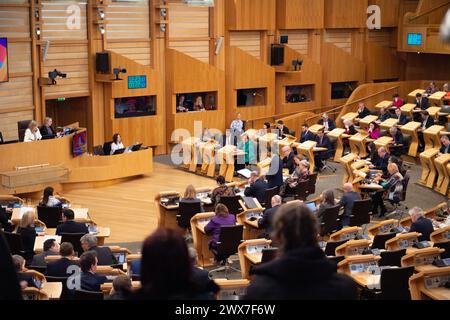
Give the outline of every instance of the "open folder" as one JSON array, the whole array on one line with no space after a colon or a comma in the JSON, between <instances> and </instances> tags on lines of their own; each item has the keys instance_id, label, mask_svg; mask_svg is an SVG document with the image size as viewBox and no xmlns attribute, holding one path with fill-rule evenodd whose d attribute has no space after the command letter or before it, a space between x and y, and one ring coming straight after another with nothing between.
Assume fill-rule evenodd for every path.
<instances>
[{"instance_id":1,"label":"open folder","mask_svg":"<svg viewBox=\"0 0 450 320\"><path fill-rule=\"evenodd\" d=\"M252 171L248 169L244 169L237 171L237 173L248 179L249 178L250 178Z\"/></svg>"}]
</instances>

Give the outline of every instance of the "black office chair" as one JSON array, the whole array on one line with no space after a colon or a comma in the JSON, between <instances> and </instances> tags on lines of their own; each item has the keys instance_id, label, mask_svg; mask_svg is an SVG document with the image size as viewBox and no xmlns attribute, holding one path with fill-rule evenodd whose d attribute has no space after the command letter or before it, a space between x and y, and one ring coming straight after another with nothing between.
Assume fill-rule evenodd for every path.
<instances>
[{"instance_id":1,"label":"black office chair","mask_svg":"<svg viewBox=\"0 0 450 320\"><path fill-rule=\"evenodd\" d=\"M180 200L177 217L176 215L178 225L182 228L185 229L190 229L190 222L192 218L192 217L201 212L201 202L193 202L195 203L181 201Z\"/></svg>"},{"instance_id":2,"label":"black office chair","mask_svg":"<svg viewBox=\"0 0 450 320\"><path fill-rule=\"evenodd\" d=\"M4 142L3 136L1 131L0 133L0 144L3 144Z\"/></svg>"},{"instance_id":3,"label":"black office chair","mask_svg":"<svg viewBox=\"0 0 450 320\"><path fill-rule=\"evenodd\" d=\"M19 141L21 141L21 143L24 139L25 132L28 128L29 125L32 120L23 120L25 121L20 121L17 123L18 133Z\"/></svg>"},{"instance_id":4,"label":"black office chair","mask_svg":"<svg viewBox=\"0 0 450 320\"><path fill-rule=\"evenodd\" d=\"M408 266L410 267L396 268L390 268L381 270L380 284L381 292L377 299L384 300L411 300L411 295L409 289L409 279L414 273L415 266Z\"/></svg>"},{"instance_id":5,"label":"black office chair","mask_svg":"<svg viewBox=\"0 0 450 320\"><path fill-rule=\"evenodd\" d=\"M313 173L308 176L309 185L308 183L308 196L315 194L316 190L316 185L317 181L318 173Z\"/></svg>"},{"instance_id":6,"label":"black office chair","mask_svg":"<svg viewBox=\"0 0 450 320\"><path fill-rule=\"evenodd\" d=\"M267 189L266 190L264 196L264 201L265 201L262 205L267 209L268 209L272 208L271 201L273 197L279 193L279 187L273 187L275 188Z\"/></svg>"},{"instance_id":7,"label":"black office chair","mask_svg":"<svg viewBox=\"0 0 450 320\"><path fill-rule=\"evenodd\" d=\"M221 226L220 230L219 239L217 243L217 248L211 250L215 257L215 259L223 264L223 267L218 268L210 271L209 273L225 271L225 278L228 278L228 271L231 270L238 272L241 270L232 267L228 261L229 257L237 253L239 245L243 242L243 225L236 225L234 226Z\"/></svg>"},{"instance_id":8,"label":"black office chair","mask_svg":"<svg viewBox=\"0 0 450 320\"><path fill-rule=\"evenodd\" d=\"M62 217L62 209L59 207L55 207L39 206L37 207L38 219L43 222L44 222L47 228L55 228L61 223Z\"/></svg>"},{"instance_id":9,"label":"black office chair","mask_svg":"<svg viewBox=\"0 0 450 320\"><path fill-rule=\"evenodd\" d=\"M261 264L269 262L275 259L278 251L278 248L266 248L268 249L263 249L262 252Z\"/></svg>"},{"instance_id":10,"label":"black office chair","mask_svg":"<svg viewBox=\"0 0 450 320\"><path fill-rule=\"evenodd\" d=\"M336 252L335 254L336 248L350 240L341 240L339 241L329 241L326 243L325 252L326 256L336 256Z\"/></svg>"},{"instance_id":11,"label":"black office chair","mask_svg":"<svg viewBox=\"0 0 450 320\"><path fill-rule=\"evenodd\" d=\"M321 227L320 234L322 237L326 235L329 235L333 233L338 230L340 223L339 215L340 207L341 206L338 205L325 209L322 216L322 221L320 227Z\"/></svg>"},{"instance_id":12,"label":"black office chair","mask_svg":"<svg viewBox=\"0 0 450 320\"><path fill-rule=\"evenodd\" d=\"M119 264L114 264L109 266L114 269L118 269L124 271L123 266L123 264L117 263Z\"/></svg>"},{"instance_id":13,"label":"black office chair","mask_svg":"<svg viewBox=\"0 0 450 320\"><path fill-rule=\"evenodd\" d=\"M338 263L342 261L345 259L345 256L327 256L328 260L336 264L336 265L340 264Z\"/></svg>"},{"instance_id":14,"label":"black office chair","mask_svg":"<svg viewBox=\"0 0 450 320\"><path fill-rule=\"evenodd\" d=\"M443 242L437 242L432 246L440 248L445 250L445 252L441 253L441 259L445 259L450 258L450 239L449 241Z\"/></svg>"},{"instance_id":15,"label":"black office chair","mask_svg":"<svg viewBox=\"0 0 450 320\"><path fill-rule=\"evenodd\" d=\"M377 249L384 250L386 241L387 241L395 237L396 235L396 233L395 232L391 233L377 234L374 238L372 244L371 249Z\"/></svg>"},{"instance_id":16,"label":"black office chair","mask_svg":"<svg viewBox=\"0 0 450 320\"><path fill-rule=\"evenodd\" d=\"M45 276L47 282L58 282L62 283L62 292L59 300L71 300L73 297L73 293L72 291L68 289L67 284L69 277L59 277Z\"/></svg>"},{"instance_id":17,"label":"black office chair","mask_svg":"<svg viewBox=\"0 0 450 320\"><path fill-rule=\"evenodd\" d=\"M103 292L94 292L82 290L75 290L74 295L74 300L88 301L89 300L103 300L104 298Z\"/></svg>"},{"instance_id":18,"label":"black office chair","mask_svg":"<svg viewBox=\"0 0 450 320\"><path fill-rule=\"evenodd\" d=\"M219 200L219 203L224 204L228 209L231 214L236 215L237 215L243 211L243 210L240 204L239 203L239 199L240 201L241 197L237 195L233 196L221 196Z\"/></svg>"},{"instance_id":19,"label":"black office chair","mask_svg":"<svg viewBox=\"0 0 450 320\"><path fill-rule=\"evenodd\" d=\"M110 142L105 142L103 145L103 151L104 155L109 156L111 153L111 146L113 142L114 141L108 141Z\"/></svg>"},{"instance_id":20,"label":"black office chair","mask_svg":"<svg viewBox=\"0 0 450 320\"><path fill-rule=\"evenodd\" d=\"M402 250L390 251L382 251L380 254L381 258L378 263L380 267L383 266L396 266L401 267L401 261L402 257L406 254L406 249L400 249Z\"/></svg>"},{"instance_id":21,"label":"black office chair","mask_svg":"<svg viewBox=\"0 0 450 320\"><path fill-rule=\"evenodd\" d=\"M295 188L295 199L299 200L306 201L307 198L309 194L309 187L310 183L309 180L304 180L306 181L300 181Z\"/></svg>"},{"instance_id":22,"label":"black office chair","mask_svg":"<svg viewBox=\"0 0 450 320\"><path fill-rule=\"evenodd\" d=\"M403 211L399 211L399 209L406 200L406 196L410 178L410 174L408 173L406 173L403 180L403 189L399 200L397 201L391 201L390 199L390 203L394 206L394 211L391 213L395 213L398 212L402 214L404 213ZM404 206L405 210L408 210L408 207L406 205Z\"/></svg>"},{"instance_id":23,"label":"black office chair","mask_svg":"<svg viewBox=\"0 0 450 320\"><path fill-rule=\"evenodd\" d=\"M93 151L94 155L99 156L103 156L105 155L104 152L103 146L99 145L98 146L94 146Z\"/></svg>"},{"instance_id":24,"label":"black office chair","mask_svg":"<svg viewBox=\"0 0 450 320\"><path fill-rule=\"evenodd\" d=\"M45 274L46 272L47 267L45 266L37 266L29 265L31 266L27 266L27 270L28 269L34 270L42 274Z\"/></svg>"},{"instance_id":25,"label":"black office chair","mask_svg":"<svg viewBox=\"0 0 450 320\"><path fill-rule=\"evenodd\" d=\"M355 201L350 215L350 219L349 226L361 226L370 223L371 209L372 205L372 201L369 197L368 199L360 200Z\"/></svg>"},{"instance_id":26,"label":"black office chair","mask_svg":"<svg viewBox=\"0 0 450 320\"><path fill-rule=\"evenodd\" d=\"M80 241L81 237L85 235L84 233L61 233L61 243L66 242L71 243L74 249L75 254L79 257L83 253L83 249Z\"/></svg>"},{"instance_id":27,"label":"black office chair","mask_svg":"<svg viewBox=\"0 0 450 320\"><path fill-rule=\"evenodd\" d=\"M5 238L8 244L11 254L14 255L16 254L21 256L24 257L26 256L26 253L23 247L22 239L20 234L8 232L4 231Z\"/></svg>"}]
</instances>

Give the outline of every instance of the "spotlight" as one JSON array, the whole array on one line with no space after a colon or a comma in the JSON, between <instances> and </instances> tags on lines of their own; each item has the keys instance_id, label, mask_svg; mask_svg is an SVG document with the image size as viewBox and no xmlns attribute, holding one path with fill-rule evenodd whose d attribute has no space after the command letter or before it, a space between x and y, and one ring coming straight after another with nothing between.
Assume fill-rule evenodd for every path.
<instances>
[{"instance_id":1,"label":"spotlight","mask_svg":"<svg viewBox=\"0 0 450 320\"><path fill-rule=\"evenodd\" d=\"M102 9L98 9L98 15L102 21L103 20L105 19L105 13Z\"/></svg>"},{"instance_id":2,"label":"spotlight","mask_svg":"<svg viewBox=\"0 0 450 320\"><path fill-rule=\"evenodd\" d=\"M40 15L39 12L39 8L36 8L35 11L35 18L38 19L39 19Z\"/></svg>"},{"instance_id":3,"label":"spotlight","mask_svg":"<svg viewBox=\"0 0 450 320\"><path fill-rule=\"evenodd\" d=\"M162 32L166 32L166 24L161 24L160 27L160 31Z\"/></svg>"},{"instance_id":4,"label":"spotlight","mask_svg":"<svg viewBox=\"0 0 450 320\"><path fill-rule=\"evenodd\" d=\"M48 75L52 83L52 85L56 85L57 84L56 79L57 77L66 78L67 76L67 74L61 72L56 69L54 69L54 70L48 73Z\"/></svg>"},{"instance_id":5,"label":"spotlight","mask_svg":"<svg viewBox=\"0 0 450 320\"><path fill-rule=\"evenodd\" d=\"M39 36L40 36L41 32L41 31L40 27L36 27L36 35Z\"/></svg>"},{"instance_id":6,"label":"spotlight","mask_svg":"<svg viewBox=\"0 0 450 320\"><path fill-rule=\"evenodd\" d=\"M123 80L119 78L120 73L126 74L127 72L127 70L123 68L119 67L120 68L114 68L113 70L113 74L117 77L113 80L117 81L120 80Z\"/></svg>"},{"instance_id":7,"label":"spotlight","mask_svg":"<svg viewBox=\"0 0 450 320\"><path fill-rule=\"evenodd\" d=\"M160 13L161 17L164 17L164 19L167 15L167 9L163 8L164 9L161 9Z\"/></svg>"},{"instance_id":8,"label":"spotlight","mask_svg":"<svg viewBox=\"0 0 450 320\"><path fill-rule=\"evenodd\" d=\"M105 34L105 30L106 31L104 26L103 25L99 25L98 29L99 27L99 31L103 36Z\"/></svg>"}]
</instances>

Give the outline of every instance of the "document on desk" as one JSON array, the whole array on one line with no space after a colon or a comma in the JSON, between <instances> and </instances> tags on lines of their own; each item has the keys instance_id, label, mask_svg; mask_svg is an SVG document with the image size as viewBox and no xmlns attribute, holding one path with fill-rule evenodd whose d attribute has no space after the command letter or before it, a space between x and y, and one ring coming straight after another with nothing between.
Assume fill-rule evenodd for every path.
<instances>
[{"instance_id":1,"label":"document on desk","mask_svg":"<svg viewBox=\"0 0 450 320\"><path fill-rule=\"evenodd\" d=\"M246 169L244 169L237 171L237 173L243 176L248 179L250 178L252 170L251 172L250 170L245 168Z\"/></svg>"}]
</instances>

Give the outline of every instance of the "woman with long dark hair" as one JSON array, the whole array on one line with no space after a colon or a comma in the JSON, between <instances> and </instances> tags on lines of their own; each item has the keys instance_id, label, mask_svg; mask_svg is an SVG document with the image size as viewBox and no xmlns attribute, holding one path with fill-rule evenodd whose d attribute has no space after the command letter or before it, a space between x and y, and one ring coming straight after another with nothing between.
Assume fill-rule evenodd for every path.
<instances>
[{"instance_id":1,"label":"woman with long dark hair","mask_svg":"<svg viewBox=\"0 0 450 320\"><path fill-rule=\"evenodd\" d=\"M51 187L46 187L43 192L43 197L40 203L38 204L41 206L53 207L62 206L62 202L54 196L54 189Z\"/></svg>"}]
</instances>

